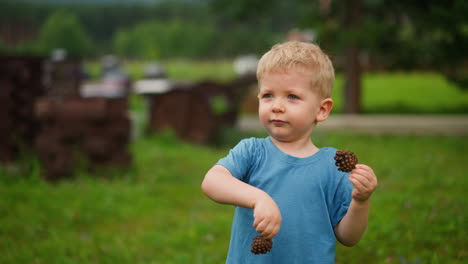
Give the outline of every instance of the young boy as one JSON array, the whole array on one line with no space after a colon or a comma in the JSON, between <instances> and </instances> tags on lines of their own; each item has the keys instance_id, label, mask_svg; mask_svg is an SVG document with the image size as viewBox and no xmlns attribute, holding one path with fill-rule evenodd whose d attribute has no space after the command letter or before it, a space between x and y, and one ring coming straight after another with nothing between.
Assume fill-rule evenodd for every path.
<instances>
[{"instance_id":1,"label":"young boy","mask_svg":"<svg viewBox=\"0 0 468 264\"><path fill-rule=\"evenodd\" d=\"M347 246L353 246L359 241L367 226L369 207L369 199L377 185L377 180L372 168L359 163L351 173L338 172L334 158L336 149L328 147L319 148L311 141L311 135L317 123L326 120L332 108L331 90L334 79L334 71L330 59L314 44L293 41L276 45L260 59L257 71L257 77L259 84L259 118L270 137L260 139L254 138L244 139L213 167L208 171L202 184L202 190L208 197L217 202L236 206L232 229L230 246L226 263L240 264L253 263L257 264L266 263L334 263L336 240ZM255 255L250 252L252 240L259 233L266 238L273 239L273 249L265 255Z\"/></svg>"}]
</instances>

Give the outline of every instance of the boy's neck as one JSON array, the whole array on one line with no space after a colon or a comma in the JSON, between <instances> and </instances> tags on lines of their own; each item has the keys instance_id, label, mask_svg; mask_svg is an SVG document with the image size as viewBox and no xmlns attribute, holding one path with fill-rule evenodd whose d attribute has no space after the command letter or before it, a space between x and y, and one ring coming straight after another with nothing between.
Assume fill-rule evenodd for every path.
<instances>
[{"instance_id":1,"label":"boy's neck","mask_svg":"<svg viewBox=\"0 0 468 264\"><path fill-rule=\"evenodd\" d=\"M307 137L303 138L293 141L281 141L276 139L272 137L270 137L274 145L280 149L280 150L289 155L300 158L303 158L311 156L319 151L319 148L314 145L310 137Z\"/></svg>"}]
</instances>

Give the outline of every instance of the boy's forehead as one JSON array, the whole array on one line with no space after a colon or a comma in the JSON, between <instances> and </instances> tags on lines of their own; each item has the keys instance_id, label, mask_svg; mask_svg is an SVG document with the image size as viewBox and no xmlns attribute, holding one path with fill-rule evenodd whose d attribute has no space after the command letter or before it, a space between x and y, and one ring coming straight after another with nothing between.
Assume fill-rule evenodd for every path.
<instances>
[{"instance_id":1,"label":"boy's forehead","mask_svg":"<svg viewBox=\"0 0 468 264\"><path fill-rule=\"evenodd\" d=\"M268 71L263 73L259 79L259 84L261 84L263 80L272 78L282 76L284 77L293 75L294 76L300 76L305 78L310 79L310 73L305 71L304 69L294 68L279 68L277 69Z\"/></svg>"},{"instance_id":2,"label":"boy's forehead","mask_svg":"<svg viewBox=\"0 0 468 264\"><path fill-rule=\"evenodd\" d=\"M311 89L311 85L310 78L298 72L290 73L282 71L283 72L271 72L265 75L259 80L258 85L259 91L266 90L276 89L287 90L294 90Z\"/></svg>"},{"instance_id":3,"label":"boy's forehead","mask_svg":"<svg viewBox=\"0 0 468 264\"><path fill-rule=\"evenodd\" d=\"M279 65L265 70L264 74L269 74L267 73L273 74L286 73L295 72L299 72L304 73L311 69L305 65L301 64L289 64L287 65Z\"/></svg>"}]
</instances>

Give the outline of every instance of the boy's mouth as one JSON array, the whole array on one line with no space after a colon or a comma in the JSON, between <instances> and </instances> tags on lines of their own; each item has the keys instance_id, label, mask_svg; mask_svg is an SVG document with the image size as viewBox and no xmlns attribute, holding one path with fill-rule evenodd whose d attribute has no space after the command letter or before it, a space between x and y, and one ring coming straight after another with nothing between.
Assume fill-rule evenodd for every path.
<instances>
[{"instance_id":1,"label":"boy's mouth","mask_svg":"<svg viewBox=\"0 0 468 264\"><path fill-rule=\"evenodd\" d=\"M271 120L270 121L270 122L276 125L281 125L286 123L286 121L281 120L277 119L273 119Z\"/></svg>"}]
</instances>

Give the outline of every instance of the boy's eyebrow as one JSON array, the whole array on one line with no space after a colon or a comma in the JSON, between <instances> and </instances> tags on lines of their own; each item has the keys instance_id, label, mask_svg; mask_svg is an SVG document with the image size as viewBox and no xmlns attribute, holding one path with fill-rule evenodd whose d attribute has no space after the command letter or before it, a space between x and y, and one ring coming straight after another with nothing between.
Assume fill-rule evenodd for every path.
<instances>
[{"instance_id":1,"label":"boy's eyebrow","mask_svg":"<svg viewBox=\"0 0 468 264\"><path fill-rule=\"evenodd\" d=\"M298 95L302 95L305 93L297 89L291 88L289 88L285 91L288 93L290 93Z\"/></svg>"},{"instance_id":2,"label":"boy's eyebrow","mask_svg":"<svg viewBox=\"0 0 468 264\"><path fill-rule=\"evenodd\" d=\"M263 88L263 89L260 87L259 87L258 91L259 95L260 93L271 92L271 89L269 88Z\"/></svg>"},{"instance_id":3,"label":"boy's eyebrow","mask_svg":"<svg viewBox=\"0 0 468 264\"><path fill-rule=\"evenodd\" d=\"M299 95L301 95L305 93L299 90L301 89L288 88L283 92L287 93L291 93ZM267 93L271 93L273 89L267 88L265 88L261 89L261 87L258 91L258 94Z\"/></svg>"}]
</instances>

